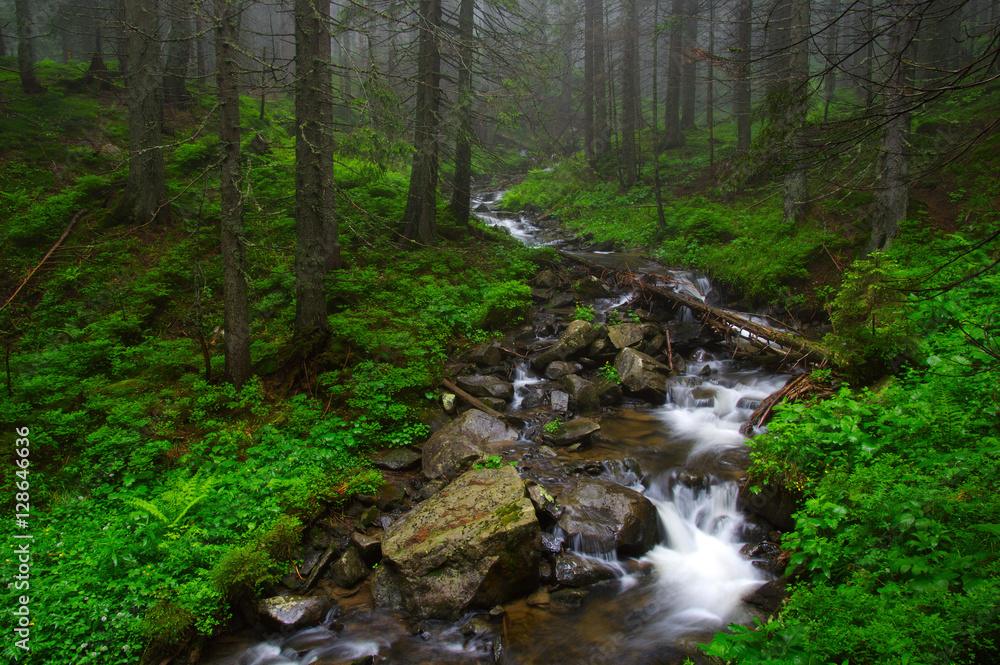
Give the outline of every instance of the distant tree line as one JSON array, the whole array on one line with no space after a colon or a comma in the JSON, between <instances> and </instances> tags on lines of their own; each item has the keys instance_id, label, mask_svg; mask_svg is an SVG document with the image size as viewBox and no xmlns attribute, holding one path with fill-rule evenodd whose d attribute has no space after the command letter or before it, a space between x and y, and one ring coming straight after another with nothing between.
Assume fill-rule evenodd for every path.
<instances>
[{"instance_id":1,"label":"distant tree line","mask_svg":"<svg viewBox=\"0 0 1000 665\"><path fill-rule=\"evenodd\" d=\"M0 55L15 53L24 95L45 94L35 69L42 57L85 63L85 75L106 88L119 76L129 116L129 169L122 209L136 223L169 223L171 213L164 180L164 122L191 103L192 88L214 89L221 148L222 253L225 264L227 379L239 386L250 373L242 213L239 95L258 95L262 114L269 95L291 93L295 98L296 332L322 344L328 335L324 291L325 274L339 267L333 132L340 127L370 124L382 143L406 139L413 147L406 209L395 230L401 243L435 244L438 190L451 190L450 212L461 225L469 219L473 148L500 144L564 156L581 151L592 168L631 187L651 172L661 210L659 169L642 166L685 144L685 132L708 131L715 174L713 127L722 118L736 121L735 151L727 155L727 185L732 191L763 173L783 181L784 221L798 224L814 199L809 175L827 160L843 159L851 145L875 145L875 167L866 178L836 185L873 190L871 250L888 247L905 217L915 158L909 139L912 113L950 94L998 80L998 2L987 0L588 0L414 0L410 2L325 0L76 0L41 2L6 0L0 4Z\"/></svg>"}]
</instances>

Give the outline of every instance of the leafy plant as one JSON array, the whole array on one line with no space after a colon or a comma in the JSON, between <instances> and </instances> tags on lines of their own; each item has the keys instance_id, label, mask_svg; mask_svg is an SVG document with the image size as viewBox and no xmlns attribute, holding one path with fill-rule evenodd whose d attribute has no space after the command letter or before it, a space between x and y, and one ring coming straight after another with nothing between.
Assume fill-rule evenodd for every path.
<instances>
[{"instance_id":1,"label":"leafy plant","mask_svg":"<svg viewBox=\"0 0 1000 665\"><path fill-rule=\"evenodd\" d=\"M578 320L589 322L593 322L596 316L594 308L589 305L578 303L575 308L574 313L574 318Z\"/></svg>"}]
</instances>

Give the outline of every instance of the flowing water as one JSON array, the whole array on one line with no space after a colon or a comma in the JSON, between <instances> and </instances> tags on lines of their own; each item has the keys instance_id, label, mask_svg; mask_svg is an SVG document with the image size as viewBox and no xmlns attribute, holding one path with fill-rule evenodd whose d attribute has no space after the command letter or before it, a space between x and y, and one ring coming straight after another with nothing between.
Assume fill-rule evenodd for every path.
<instances>
[{"instance_id":1,"label":"flowing water","mask_svg":"<svg viewBox=\"0 0 1000 665\"><path fill-rule=\"evenodd\" d=\"M201 662L231 665L332 665L376 655L376 662L407 664L432 663L600 664L679 663L688 657L701 661L696 645L729 622L750 620L751 609L741 601L768 578L761 566L740 552L748 540L765 529L739 511L737 482L747 466L747 449L739 429L759 403L788 379L703 350L688 359L685 375L673 378L666 405L627 405L600 416L601 434L590 446L576 451L558 450L555 458L538 454L537 446L524 440L511 452L524 476L555 489L573 480L559 470L581 464L592 474L643 492L657 507L662 541L640 559L620 560L613 554L588 553L585 542L568 543L569 548L613 571L614 578L580 590L554 591L549 598L534 597L508 604L502 626L502 652L495 646L501 640L476 628L475 621L410 623L403 618L375 610L362 598L341 605L341 615L331 614L322 625L247 646L248 636L219 640ZM539 390L547 383L523 361L514 368L515 396L509 410L530 423L543 414ZM540 229L524 216L480 215L486 222L507 228L512 235L530 244L559 244L561 235ZM707 278L690 272L661 272L657 273L679 291L704 301L713 291ZM594 303L599 321L631 300L633 294L623 294Z\"/></svg>"}]
</instances>

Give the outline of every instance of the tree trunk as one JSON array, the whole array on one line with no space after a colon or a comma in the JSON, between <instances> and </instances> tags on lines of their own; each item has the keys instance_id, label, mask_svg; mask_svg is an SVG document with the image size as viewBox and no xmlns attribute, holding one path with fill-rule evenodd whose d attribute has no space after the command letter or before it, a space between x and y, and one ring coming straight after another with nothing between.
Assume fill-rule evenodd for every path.
<instances>
[{"instance_id":1,"label":"tree trunk","mask_svg":"<svg viewBox=\"0 0 1000 665\"><path fill-rule=\"evenodd\" d=\"M34 62L33 35L32 20L29 5L29 0L15 0L16 26L18 41L17 55L21 86L24 93L29 94L35 94L43 92L45 88L40 84L36 76Z\"/></svg>"},{"instance_id":2,"label":"tree trunk","mask_svg":"<svg viewBox=\"0 0 1000 665\"><path fill-rule=\"evenodd\" d=\"M336 224L333 210L334 194L330 130L332 118L332 67L327 27L329 20L329 2L325 0L294 0L296 67L295 108L297 131L295 148L296 198L296 245L295 260L296 304L295 331L298 336L315 330L325 336L328 330L325 290L325 278L330 255L329 229Z\"/></svg>"},{"instance_id":3,"label":"tree trunk","mask_svg":"<svg viewBox=\"0 0 1000 665\"><path fill-rule=\"evenodd\" d=\"M825 98L824 109L824 122L828 121L829 111L836 90L837 78L837 71L838 67L833 63L839 63L840 59L839 40L839 22L836 22L829 28L830 32L828 40L827 50L828 50L826 67L828 68L824 81L824 94ZM839 2L834 3L834 11L839 11Z\"/></svg>"},{"instance_id":4,"label":"tree trunk","mask_svg":"<svg viewBox=\"0 0 1000 665\"><path fill-rule=\"evenodd\" d=\"M599 162L610 148L611 143L607 97L607 86L608 80L605 53L606 44L605 35L605 10L603 0L593 0L595 8L594 25L594 78L593 82L594 92L594 154L595 162Z\"/></svg>"},{"instance_id":5,"label":"tree trunk","mask_svg":"<svg viewBox=\"0 0 1000 665\"><path fill-rule=\"evenodd\" d=\"M682 80L681 95L681 129L695 129L696 99L697 62L694 51L697 47L697 40L699 0L688 0L683 25Z\"/></svg>"},{"instance_id":6,"label":"tree trunk","mask_svg":"<svg viewBox=\"0 0 1000 665\"><path fill-rule=\"evenodd\" d=\"M715 6L713 2L709 9L709 29L707 76L706 102L706 122L709 132L709 156L710 176L711 182L715 181L714 120L714 80L715 76L714 69L715 33Z\"/></svg>"},{"instance_id":7,"label":"tree trunk","mask_svg":"<svg viewBox=\"0 0 1000 665\"><path fill-rule=\"evenodd\" d=\"M167 205L162 144L162 115L159 41L150 37L159 35L159 24L157 0L126 0L124 4L126 37L126 57L127 61L125 83L129 130L129 168L124 201L134 222L145 223L155 218L160 221L170 220L170 211Z\"/></svg>"},{"instance_id":8,"label":"tree trunk","mask_svg":"<svg viewBox=\"0 0 1000 665\"><path fill-rule=\"evenodd\" d=\"M790 169L784 180L784 222L799 223L806 212L808 195L807 180L807 160L804 131L810 96L808 49L810 10L809 0L792 0L790 8L790 25L787 85L787 103L784 134L788 137L788 152L791 162Z\"/></svg>"},{"instance_id":9,"label":"tree trunk","mask_svg":"<svg viewBox=\"0 0 1000 665\"><path fill-rule=\"evenodd\" d=\"M459 22L459 48L458 105L456 112L459 124L456 139L453 189L450 207L453 216L459 225L467 227L470 214L472 158L472 106L474 98L472 79L475 0L461 0Z\"/></svg>"},{"instance_id":10,"label":"tree trunk","mask_svg":"<svg viewBox=\"0 0 1000 665\"><path fill-rule=\"evenodd\" d=\"M236 16L239 12L241 0L215 0L215 21L216 74L219 108L219 138L223 153L220 176L221 222L221 250L223 266L225 379L239 389L251 376L249 310L244 241L243 203L240 186L242 177L241 168L240 118L238 81Z\"/></svg>"},{"instance_id":11,"label":"tree trunk","mask_svg":"<svg viewBox=\"0 0 1000 665\"><path fill-rule=\"evenodd\" d=\"M622 76L622 180L625 188L631 188L637 180L638 162L636 135L639 123L639 95L638 86L639 82L638 43L638 15L637 0L627 0L625 6L624 40Z\"/></svg>"},{"instance_id":12,"label":"tree trunk","mask_svg":"<svg viewBox=\"0 0 1000 665\"><path fill-rule=\"evenodd\" d=\"M441 24L441 9L440 0L421 0L419 5L420 27L417 72L418 85L414 137L414 154L412 163L407 202L403 217L404 239L409 240L417 239L428 247L436 241L436 206L438 154L440 56L439 31Z\"/></svg>"},{"instance_id":13,"label":"tree trunk","mask_svg":"<svg viewBox=\"0 0 1000 665\"><path fill-rule=\"evenodd\" d=\"M89 82L98 81L100 89L106 91L112 91L111 76L103 57L104 48L102 31L105 18L105 11L100 0L90 0L87 4L87 13L91 21L91 25L94 35L94 45L86 77Z\"/></svg>"},{"instance_id":14,"label":"tree trunk","mask_svg":"<svg viewBox=\"0 0 1000 665\"><path fill-rule=\"evenodd\" d=\"M595 80L596 76L594 52L595 48L595 23L597 15L596 0L584 0L584 82L583 102L584 112L584 150L586 159L592 168L596 167L595 134Z\"/></svg>"},{"instance_id":15,"label":"tree trunk","mask_svg":"<svg viewBox=\"0 0 1000 665\"><path fill-rule=\"evenodd\" d=\"M737 67L734 95L734 113L736 117L737 133L737 143L736 148L738 153L746 154L749 150L751 145L751 74L750 70L752 37L752 0L739 0L737 19L736 38L736 50L735 59Z\"/></svg>"},{"instance_id":16,"label":"tree trunk","mask_svg":"<svg viewBox=\"0 0 1000 665\"><path fill-rule=\"evenodd\" d=\"M908 211L910 158L907 145L911 123L910 101L907 97L907 90L912 87L912 69L908 61L908 51L916 30L917 21L910 13L911 4L899 3L894 6L895 13L888 51L892 61L891 69L886 83L885 115L888 119L883 129L882 142L879 160L879 184L872 212L872 233L866 249L867 253L887 248L898 233L900 222L905 219Z\"/></svg>"},{"instance_id":17,"label":"tree trunk","mask_svg":"<svg viewBox=\"0 0 1000 665\"><path fill-rule=\"evenodd\" d=\"M682 43L683 38L682 21L685 0L672 0L672 14L670 19L670 43L668 55L668 66L664 113L665 130L663 139L661 143L661 149L667 149L677 147L684 144L684 138L681 132L680 119L681 75Z\"/></svg>"},{"instance_id":18,"label":"tree trunk","mask_svg":"<svg viewBox=\"0 0 1000 665\"><path fill-rule=\"evenodd\" d=\"M208 50L207 41L202 32L201 11L196 9L193 16L195 34L197 35L194 46L195 48L195 64L197 83L199 87L205 85L208 74L208 68L207 64L208 56Z\"/></svg>"},{"instance_id":19,"label":"tree trunk","mask_svg":"<svg viewBox=\"0 0 1000 665\"><path fill-rule=\"evenodd\" d=\"M864 23L867 40L863 70L862 93L866 108L870 110L874 103L875 93L874 73L875 69L875 49L876 41L874 7L873 0L867 0L867 4Z\"/></svg>"},{"instance_id":20,"label":"tree trunk","mask_svg":"<svg viewBox=\"0 0 1000 665\"><path fill-rule=\"evenodd\" d=\"M175 1L171 6L170 28L168 36L168 47L163 84L165 105L183 108L190 103L191 98L186 86L191 55L192 36L191 19L186 6L182 6ZM231 74L236 75L236 64L233 62ZM219 50L218 44L216 50L217 54ZM218 26L215 33L218 35ZM230 9L236 10L235 6Z\"/></svg>"}]
</instances>

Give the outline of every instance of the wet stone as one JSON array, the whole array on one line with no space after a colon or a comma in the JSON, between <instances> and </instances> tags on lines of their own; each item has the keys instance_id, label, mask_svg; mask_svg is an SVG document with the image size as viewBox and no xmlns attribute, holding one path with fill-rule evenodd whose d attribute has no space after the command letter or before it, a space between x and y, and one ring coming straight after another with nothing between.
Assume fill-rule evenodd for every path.
<instances>
[{"instance_id":1,"label":"wet stone","mask_svg":"<svg viewBox=\"0 0 1000 665\"><path fill-rule=\"evenodd\" d=\"M538 590L528 596L526 601L529 606L541 606L550 604L551 600L550 594L546 591L542 590Z\"/></svg>"},{"instance_id":2,"label":"wet stone","mask_svg":"<svg viewBox=\"0 0 1000 665\"><path fill-rule=\"evenodd\" d=\"M551 410L556 413L566 413L569 408L569 396L567 393L560 391L553 391L550 395L550 400Z\"/></svg>"},{"instance_id":3,"label":"wet stone","mask_svg":"<svg viewBox=\"0 0 1000 665\"><path fill-rule=\"evenodd\" d=\"M590 300L611 297L612 291L608 285L596 277L590 275L573 284L573 290L580 299Z\"/></svg>"},{"instance_id":4,"label":"wet stone","mask_svg":"<svg viewBox=\"0 0 1000 665\"><path fill-rule=\"evenodd\" d=\"M567 446L584 441L594 432L598 431L601 427L596 422L588 418L576 418L576 419L560 424L555 433L547 435L548 442L556 446Z\"/></svg>"},{"instance_id":5,"label":"wet stone","mask_svg":"<svg viewBox=\"0 0 1000 665\"><path fill-rule=\"evenodd\" d=\"M419 490L417 495L420 500L425 500L438 493L447 483L443 480L431 480L424 484Z\"/></svg>"},{"instance_id":6,"label":"wet stone","mask_svg":"<svg viewBox=\"0 0 1000 665\"><path fill-rule=\"evenodd\" d=\"M598 560L587 557L571 552L566 552L555 557L554 564L556 581L559 585L574 587L586 586L600 581L614 578L617 574L614 570Z\"/></svg>"},{"instance_id":7,"label":"wet stone","mask_svg":"<svg viewBox=\"0 0 1000 665\"><path fill-rule=\"evenodd\" d=\"M576 548L595 553L607 554L615 551L624 556L641 556L658 542L659 529L656 508L649 499L636 491L602 479L582 479L570 490L558 497L567 510L559 521L559 525Z\"/></svg>"},{"instance_id":8,"label":"wet stone","mask_svg":"<svg viewBox=\"0 0 1000 665\"><path fill-rule=\"evenodd\" d=\"M581 605L586 596L585 592L578 589L568 588L564 588L551 593L550 598L551 602L566 607L577 607Z\"/></svg>"},{"instance_id":9,"label":"wet stone","mask_svg":"<svg viewBox=\"0 0 1000 665\"><path fill-rule=\"evenodd\" d=\"M464 390L476 397L490 397L499 399L509 401L513 398L513 384L497 377L486 375L474 375L458 377L457 384Z\"/></svg>"},{"instance_id":10,"label":"wet stone","mask_svg":"<svg viewBox=\"0 0 1000 665\"><path fill-rule=\"evenodd\" d=\"M536 513L542 518L546 520L550 523L557 521L563 514L564 508L558 504L551 494L543 487L535 483L531 483L527 485L528 495L535 507Z\"/></svg>"},{"instance_id":11,"label":"wet stone","mask_svg":"<svg viewBox=\"0 0 1000 665\"><path fill-rule=\"evenodd\" d=\"M363 561L368 565L373 565L381 559L381 543L379 539L359 532L353 532L350 538L350 546L357 549Z\"/></svg>"},{"instance_id":12,"label":"wet stone","mask_svg":"<svg viewBox=\"0 0 1000 665\"><path fill-rule=\"evenodd\" d=\"M542 532L542 552L549 554L557 554L561 553L564 547L565 543L563 538L554 534L546 532Z\"/></svg>"},{"instance_id":13,"label":"wet stone","mask_svg":"<svg viewBox=\"0 0 1000 665\"><path fill-rule=\"evenodd\" d=\"M550 380L556 380L564 376L580 372L584 368L579 363L564 361L552 361L545 370L544 376Z\"/></svg>"},{"instance_id":14,"label":"wet stone","mask_svg":"<svg viewBox=\"0 0 1000 665\"><path fill-rule=\"evenodd\" d=\"M642 324L633 323L626 323L612 326L608 330L608 338L613 345L618 349L629 347L642 341L644 337Z\"/></svg>"},{"instance_id":15,"label":"wet stone","mask_svg":"<svg viewBox=\"0 0 1000 665\"><path fill-rule=\"evenodd\" d=\"M270 598L261 602L259 609L262 619L273 628L296 629L321 622L333 606L331 599L321 596L306 597L306 596L290 595Z\"/></svg>"},{"instance_id":16,"label":"wet stone","mask_svg":"<svg viewBox=\"0 0 1000 665\"><path fill-rule=\"evenodd\" d=\"M563 376L560 380L560 384L573 398L576 402L579 412L584 413L590 413L601 410L601 405L597 388L589 381L575 374Z\"/></svg>"},{"instance_id":17,"label":"wet stone","mask_svg":"<svg viewBox=\"0 0 1000 665\"><path fill-rule=\"evenodd\" d=\"M367 457L376 468L388 471L402 471L415 468L420 465L420 453L414 451L407 448L391 448L388 450L381 450Z\"/></svg>"},{"instance_id":18,"label":"wet stone","mask_svg":"<svg viewBox=\"0 0 1000 665\"><path fill-rule=\"evenodd\" d=\"M375 504L379 509L384 511L402 504L406 497L406 491L402 482L390 482L381 486L377 492L375 498Z\"/></svg>"},{"instance_id":19,"label":"wet stone","mask_svg":"<svg viewBox=\"0 0 1000 665\"><path fill-rule=\"evenodd\" d=\"M461 357L466 361L475 363L481 366L494 366L500 364L502 357L498 342L494 341L481 342Z\"/></svg>"},{"instance_id":20,"label":"wet stone","mask_svg":"<svg viewBox=\"0 0 1000 665\"><path fill-rule=\"evenodd\" d=\"M357 549L351 547L332 565L330 574L336 584L343 588L349 588L353 587L367 576L368 570Z\"/></svg>"},{"instance_id":21,"label":"wet stone","mask_svg":"<svg viewBox=\"0 0 1000 665\"><path fill-rule=\"evenodd\" d=\"M536 275L534 283L540 287L548 289L557 286L559 283L559 279L555 272L551 270L543 270Z\"/></svg>"}]
</instances>

